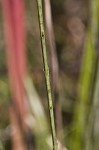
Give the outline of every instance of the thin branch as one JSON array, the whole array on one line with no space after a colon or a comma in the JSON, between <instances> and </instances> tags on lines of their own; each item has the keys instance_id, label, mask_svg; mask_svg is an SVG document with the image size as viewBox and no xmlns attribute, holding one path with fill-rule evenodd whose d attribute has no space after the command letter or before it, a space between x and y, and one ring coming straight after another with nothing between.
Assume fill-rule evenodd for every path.
<instances>
[{"instance_id":1,"label":"thin branch","mask_svg":"<svg viewBox=\"0 0 99 150\"><path fill-rule=\"evenodd\" d=\"M42 0L37 0L38 12L39 19L40 33L41 39L42 53L44 66L44 70L46 82L47 91L48 97L48 101L50 116L51 125L52 133L53 149L53 150L57 150L57 142L56 137L55 124L54 119L53 104L52 95L50 81L49 69L47 55L46 45L45 36L44 26L43 15L42 4Z\"/></svg>"},{"instance_id":2,"label":"thin branch","mask_svg":"<svg viewBox=\"0 0 99 150\"><path fill-rule=\"evenodd\" d=\"M52 18L51 7L50 0L44 0L45 7L44 11L45 9L45 20L46 24L45 22L46 28L46 36L48 44L47 43L48 47L48 52L50 56L49 60L50 64L49 64L51 67L51 71L52 79L51 77L52 83L53 93L55 101L54 100L55 108L55 113L56 129L57 137L60 142L63 142L63 130L62 119L61 108L60 93L59 89L60 89L59 71L58 59L57 58L56 48L55 39L53 25Z\"/></svg>"}]
</instances>

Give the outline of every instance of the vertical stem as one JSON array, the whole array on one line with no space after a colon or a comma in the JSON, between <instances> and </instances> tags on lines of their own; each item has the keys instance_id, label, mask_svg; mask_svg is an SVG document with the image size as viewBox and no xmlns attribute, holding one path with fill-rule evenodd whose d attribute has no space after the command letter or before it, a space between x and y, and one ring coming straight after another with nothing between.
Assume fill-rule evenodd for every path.
<instances>
[{"instance_id":1,"label":"vertical stem","mask_svg":"<svg viewBox=\"0 0 99 150\"><path fill-rule=\"evenodd\" d=\"M38 13L39 19L40 32L41 40L42 52L44 67L45 78L46 82L47 92L48 97L48 101L50 116L51 125L52 135L53 146L53 150L57 150L57 144L56 137L55 124L54 119L53 104L52 96L51 87L50 80L49 69L47 57L46 43L45 38L44 24L43 17L42 2L42 0L37 0Z\"/></svg>"},{"instance_id":2,"label":"vertical stem","mask_svg":"<svg viewBox=\"0 0 99 150\"><path fill-rule=\"evenodd\" d=\"M97 146L95 144L95 140L96 140L94 136L94 127L96 123L97 111L98 108L99 110L98 96L99 90L98 92L99 88L99 68L98 70L99 66L99 55L97 55L96 58L95 66L94 68L95 72L92 90L93 92L92 91L92 96L91 96L93 101L92 102L90 111L88 124L87 127L86 140L87 138L85 145L85 147L86 145L85 150L91 150L96 148L93 146ZM97 51L98 53L98 49L97 45L99 38L98 40L99 32L99 15L98 17L99 13L98 9L99 7L99 1L97 0L93 1L93 0L91 2L91 7L92 21L92 25L91 23L92 29L92 34L93 38L94 50L96 50L96 54L98 54ZM97 132L98 134L98 129Z\"/></svg>"},{"instance_id":3,"label":"vertical stem","mask_svg":"<svg viewBox=\"0 0 99 150\"><path fill-rule=\"evenodd\" d=\"M93 1L93 0L91 2L91 19L89 27L87 34L85 46L84 53L82 60L82 63L80 76L79 80L78 95L78 99L77 103L75 107L74 118L73 127L74 125L75 130L72 135L71 148L71 150L82 150L83 148L84 147L84 149L90 150L90 139L88 139L85 141L84 136L86 127L87 119L88 116L89 100L92 99L92 92L94 83L95 71L95 67L97 63L97 57L95 49L96 44L97 32L97 27L98 23L97 16L97 0ZM85 144L87 145L86 147L83 146L83 142L87 143ZM89 131L86 131L88 135L89 134L90 134ZM89 138L90 135L87 136Z\"/></svg>"},{"instance_id":4,"label":"vertical stem","mask_svg":"<svg viewBox=\"0 0 99 150\"><path fill-rule=\"evenodd\" d=\"M46 34L47 32L46 36L48 45L47 48L48 46L48 52L50 57L49 60L50 64L49 64L51 68L51 72L52 78L51 76L52 82L51 80L52 84L50 85L52 85L54 97L55 101L54 99L55 118L56 128L57 139L62 143L63 143L63 132L62 115L61 109L60 92L60 87L59 72L59 68L57 56L56 50L55 39L54 31L53 26L52 16L51 9L51 4L50 0L44 0L44 4L45 8L44 7L45 12L45 16Z\"/></svg>"}]
</instances>

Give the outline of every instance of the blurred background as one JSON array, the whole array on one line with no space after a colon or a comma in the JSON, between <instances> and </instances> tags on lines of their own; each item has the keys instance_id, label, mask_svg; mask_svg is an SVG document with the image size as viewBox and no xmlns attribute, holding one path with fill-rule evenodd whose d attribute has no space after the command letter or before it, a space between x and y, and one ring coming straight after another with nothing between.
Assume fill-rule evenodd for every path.
<instances>
[{"instance_id":1,"label":"blurred background","mask_svg":"<svg viewBox=\"0 0 99 150\"><path fill-rule=\"evenodd\" d=\"M98 0L43 0L43 9L45 30L46 36L46 40L48 59L50 70L50 75L53 98L54 111L55 117L55 123L57 135L58 140L60 145L59 150L98 150L99 148L99 57L99 4ZM0 150L9 150L13 149L21 150L30 149L45 150L51 149L50 136L51 138L50 121L47 94L43 66L42 52L41 48L40 33L38 15L37 5L36 0L25 0L25 12L24 16L26 35L25 45L27 61L27 71L30 79L26 83L26 89L30 98L28 108L29 115L26 121L29 128L28 137L26 140L29 146L28 148L15 148L17 142L10 140L15 136L11 124L11 120L13 120L14 114L12 110L9 110L12 104L11 88L9 83L7 61L6 48L4 32L4 24L2 6L0 1ZM30 99L32 94L32 100ZM13 147L10 145L14 145Z\"/></svg>"}]
</instances>

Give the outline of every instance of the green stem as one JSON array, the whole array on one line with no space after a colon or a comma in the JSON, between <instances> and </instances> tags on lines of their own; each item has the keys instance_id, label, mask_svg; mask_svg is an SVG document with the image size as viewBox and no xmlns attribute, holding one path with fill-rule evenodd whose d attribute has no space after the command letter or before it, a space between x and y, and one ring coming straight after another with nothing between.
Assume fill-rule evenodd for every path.
<instances>
[{"instance_id":1,"label":"green stem","mask_svg":"<svg viewBox=\"0 0 99 150\"><path fill-rule=\"evenodd\" d=\"M47 57L46 43L45 38L44 24L43 17L42 2L42 0L37 0L38 12L39 19L40 33L41 39L42 53L44 66L44 70L46 82L47 91L48 97L48 101L50 116L51 125L52 133L53 149L53 150L57 150L57 145L56 134L55 127L54 116L53 107L53 103L51 89L50 79L49 70L48 62Z\"/></svg>"},{"instance_id":2,"label":"green stem","mask_svg":"<svg viewBox=\"0 0 99 150\"><path fill-rule=\"evenodd\" d=\"M87 120L89 107L89 100L92 99L91 94L93 87L94 82L95 68L97 61L96 49L95 49L97 34L97 27L98 23L97 16L98 11L97 6L98 2L97 0L93 1L93 0L91 2L91 20L89 28L87 34L85 46L84 53L82 60L81 72L80 75L78 91L78 99L77 103L75 107L74 117L73 126L75 129L71 136L72 137L71 146L71 150L82 150L83 148L85 149L84 145L83 147L84 135L86 127ZM90 149L89 147L90 139L89 138L87 144L87 148L88 150Z\"/></svg>"}]
</instances>

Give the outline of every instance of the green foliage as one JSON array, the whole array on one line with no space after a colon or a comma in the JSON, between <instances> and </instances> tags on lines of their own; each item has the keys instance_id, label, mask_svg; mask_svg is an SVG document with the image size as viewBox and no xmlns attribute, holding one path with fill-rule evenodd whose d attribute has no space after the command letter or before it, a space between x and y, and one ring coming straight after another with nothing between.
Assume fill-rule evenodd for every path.
<instances>
[{"instance_id":1,"label":"green foliage","mask_svg":"<svg viewBox=\"0 0 99 150\"><path fill-rule=\"evenodd\" d=\"M94 42L96 42L98 25L97 20L98 20L97 16L98 8L96 4L97 4L97 1L92 2L92 8L91 15L92 13L91 20L91 21L89 25L89 29L87 35L85 43L85 46L83 54L82 66L80 76L78 90L78 99L75 108L74 120L73 124L74 132L72 133L71 150L81 150L86 148L86 144L85 146L84 143L89 144L91 142L85 142L86 136L86 134L91 134L89 133L90 132L86 133L86 127L88 116L89 109L90 105L89 105L92 98L92 92L91 94L93 87L93 81L95 74L95 69L97 61L97 56L95 47L96 43ZM90 146L87 145L87 150L90 150ZM91 137L89 135L89 139L86 140L89 141ZM90 124L89 127L90 129Z\"/></svg>"}]
</instances>

